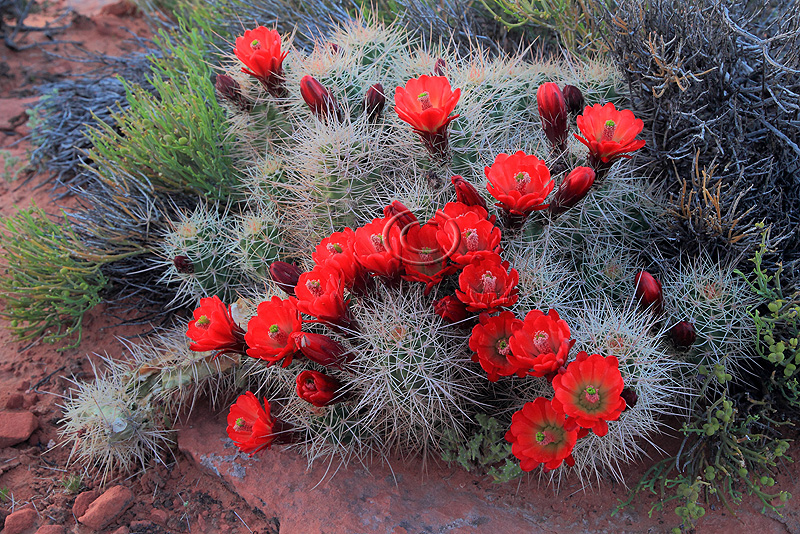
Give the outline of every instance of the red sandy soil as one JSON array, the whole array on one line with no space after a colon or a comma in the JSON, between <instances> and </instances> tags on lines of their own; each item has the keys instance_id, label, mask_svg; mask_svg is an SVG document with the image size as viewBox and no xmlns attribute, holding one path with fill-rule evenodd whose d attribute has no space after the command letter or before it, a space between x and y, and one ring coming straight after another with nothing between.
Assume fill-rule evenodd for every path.
<instances>
[{"instance_id":1,"label":"red sandy soil","mask_svg":"<svg viewBox=\"0 0 800 534\"><path fill-rule=\"evenodd\" d=\"M16 342L7 330L0 328L0 413L33 413L39 425L25 442L0 450L0 527L11 512L16 512L3 531L9 534L88 532L153 534L165 532L296 534L375 532L398 534L434 533L577 532L667 532L679 522L671 510L647 516L654 499L637 499L636 504L611 517L611 512L626 495L626 488L606 480L600 489L582 491L577 481L569 479L558 494L534 480L500 485L447 466L433 466L423 475L418 465L375 466L369 471L352 467L326 479L324 465L306 472L306 461L294 452L276 447L251 459L234 453L225 435L224 415L201 407L180 430L172 464L152 466L144 473L116 477L103 488L81 466L69 462L69 449L58 445L59 404L70 389L70 379L92 380L92 361L100 358L87 352L121 356L122 347L116 336L133 337L150 329L146 326L119 326L126 317L117 317L101 305L86 316L82 346L59 353L53 345ZM43 49L66 54L69 45L55 44L13 52L0 43L0 151L25 158L27 129L24 107L36 101L35 85L87 67L43 55ZM144 19L127 3L103 5L103 0L69 0L77 12L64 19L69 27L54 38L81 42L89 50L118 55L132 51L125 27L142 36L149 33ZM735 517L718 502L709 504L698 532L800 533L800 512L793 502L782 516L760 514L754 502L746 500ZM132 490L132 505L108 526L97 531L78 523L72 512L78 494L91 490L101 492L118 484ZM47 176L35 176L26 183L0 181L0 215L9 215L33 201L48 208L52 193ZM25 21L30 25L43 25L68 5L59 0ZM777 485L800 497L800 485L795 468L782 472ZM62 480L73 473L82 475L81 489L69 494ZM40 32L23 35L20 45L48 41ZM634 483L647 465L632 465L629 480Z\"/></svg>"}]
</instances>

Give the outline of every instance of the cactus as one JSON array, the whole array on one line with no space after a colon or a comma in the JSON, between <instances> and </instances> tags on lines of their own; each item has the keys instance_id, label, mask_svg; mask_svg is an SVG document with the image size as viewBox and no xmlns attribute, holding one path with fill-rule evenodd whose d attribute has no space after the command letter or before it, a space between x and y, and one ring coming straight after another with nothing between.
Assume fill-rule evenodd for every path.
<instances>
[{"instance_id":1,"label":"cactus","mask_svg":"<svg viewBox=\"0 0 800 534\"><path fill-rule=\"evenodd\" d=\"M165 236L161 251L163 265L168 266L159 282L181 284L173 301L180 302L191 302L202 296L219 295L224 301L231 301L241 280L241 271L236 269L228 256L232 240L235 247L239 245L240 241L234 241L231 235L232 224L226 213L221 214L205 205L200 205L190 214L181 214L181 219L172 223L173 230Z\"/></svg>"}]
</instances>

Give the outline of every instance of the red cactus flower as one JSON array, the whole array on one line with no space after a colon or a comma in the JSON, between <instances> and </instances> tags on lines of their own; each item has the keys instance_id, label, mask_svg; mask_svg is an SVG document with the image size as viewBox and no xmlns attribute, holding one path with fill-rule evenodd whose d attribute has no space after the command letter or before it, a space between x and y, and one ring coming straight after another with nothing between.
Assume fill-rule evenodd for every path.
<instances>
[{"instance_id":1,"label":"red cactus flower","mask_svg":"<svg viewBox=\"0 0 800 534\"><path fill-rule=\"evenodd\" d=\"M187 326L187 336L195 342L189 345L190 350L199 352L216 351L215 357L227 353L235 353L244 354L246 347L244 330L236 324L232 317L229 306L226 306L217 295L200 299L200 307L194 310L193 315L194 319Z\"/></svg>"},{"instance_id":2,"label":"red cactus flower","mask_svg":"<svg viewBox=\"0 0 800 534\"><path fill-rule=\"evenodd\" d=\"M389 278L393 278L399 274L401 269L400 252L400 228L392 218L385 217L380 219L375 219L370 223L356 230L353 248L355 256L361 265L376 276L383 276Z\"/></svg>"},{"instance_id":3,"label":"red cactus flower","mask_svg":"<svg viewBox=\"0 0 800 534\"><path fill-rule=\"evenodd\" d=\"M468 313L464 304L454 296L446 296L433 303L434 308L434 312L445 320L452 323L457 323L466 319Z\"/></svg>"},{"instance_id":4,"label":"red cactus flower","mask_svg":"<svg viewBox=\"0 0 800 534\"><path fill-rule=\"evenodd\" d=\"M583 137L576 134L576 138L589 148L589 162L597 172L606 171L615 160L622 158L631 158L630 154L645 145L645 140L636 140L636 136L643 130L643 120L635 118L634 114L629 110L618 111L612 102L602 106L598 104L585 108L583 114L577 117L577 125Z\"/></svg>"},{"instance_id":5,"label":"red cactus flower","mask_svg":"<svg viewBox=\"0 0 800 534\"><path fill-rule=\"evenodd\" d=\"M514 312L505 311L496 316L480 315L480 323L473 328L469 343L470 349L475 353L472 358L473 362L478 362L487 373L489 381L495 382L502 376L509 376L516 374L520 377L526 376L527 368L521 369L510 361L511 351L509 340L514 331L522 327L523 322L515 317Z\"/></svg>"},{"instance_id":6,"label":"red cactus flower","mask_svg":"<svg viewBox=\"0 0 800 534\"><path fill-rule=\"evenodd\" d=\"M532 402L526 403L522 409L513 414L511 427L505 435L505 439L512 444L512 452L520 461L520 466L523 471L530 471L543 463L545 471L556 469L564 462L570 466L574 465L572 451L578 438L578 433L577 429L567 430L565 426L566 421L564 415L555 411L548 400L543 397L539 397Z\"/></svg>"},{"instance_id":7,"label":"red cactus flower","mask_svg":"<svg viewBox=\"0 0 800 534\"><path fill-rule=\"evenodd\" d=\"M281 36L276 30L269 30L262 26L251 30L245 31L244 35L236 38L234 53L245 66L242 71L258 79L273 96L279 97L285 94L282 64L288 52L281 52Z\"/></svg>"},{"instance_id":8,"label":"red cactus flower","mask_svg":"<svg viewBox=\"0 0 800 534\"><path fill-rule=\"evenodd\" d=\"M593 430L596 435L603 436L608 432L607 421L617 421L627 404L621 394L625 386L620 372L618 359L613 356L604 357L598 354L589 355L582 351L574 361L568 365L565 372L554 377L552 384L555 392L552 401L553 410L568 416L567 426L580 427Z\"/></svg>"},{"instance_id":9,"label":"red cactus flower","mask_svg":"<svg viewBox=\"0 0 800 534\"><path fill-rule=\"evenodd\" d=\"M547 314L537 310L528 311L521 328L515 331L509 342L512 353L509 360L519 368L529 370L529 375L542 377L559 370L565 363L571 348L576 340L570 340L570 329L566 322L561 319L557 311L550 309Z\"/></svg>"},{"instance_id":10,"label":"red cactus flower","mask_svg":"<svg viewBox=\"0 0 800 534\"><path fill-rule=\"evenodd\" d=\"M566 143L568 132L567 120L568 116L566 102L561 90L557 84L552 82L548 82L539 86L536 97L538 110L542 123L545 134L552 148L558 152L562 152L566 150Z\"/></svg>"},{"instance_id":11,"label":"red cactus flower","mask_svg":"<svg viewBox=\"0 0 800 534\"><path fill-rule=\"evenodd\" d=\"M479 206L488 212L487 204L484 198L480 194L476 188L461 176L455 175L457 176L452 176L451 181L455 188L457 201L469 206Z\"/></svg>"},{"instance_id":12,"label":"red cactus flower","mask_svg":"<svg viewBox=\"0 0 800 534\"><path fill-rule=\"evenodd\" d=\"M485 167L485 173L488 180L487 189L492 196L499 201L498 206L511 213L525 217L535 210L542 210L549 206L543 203L554 187L549 170L543 161L539 160L536 156L526 154L521 150L512 155L502 153L497 156L491 167Z\"/></svg>"},{"instance_id":13,"label":"red cactus flower","mask_svg":"<svg viewBox=\"0 0 800 534\"><path fill-rule=\"evenodd\" d=\"M448 266L447 256L441 249L436 238L438 228L430 223L423 226L410 226L407 232L401 236L401 255L405 272L403 279L426 283L426 294L446 276L454 272L454 266Z\"/></svg>"},{"instance_id":14,"label":"red cactus flower","mask_svg":"<svg viewBox=\"0 0 800 534\"><path fill-rule=\"evenodd\" d=\"M641 308L651 310L655 313L660 315L663 310L663 295L661 282L645 271L641 271L636 274L634 279L635 289L635 297L639 302Z\"/></svg>"},{"instance_id":15,"label":"red cactus flower","mask_svg":"<svg viewBox=\"0 0 800 534\"><path fill-rule=\"evenodd\" d=\"M294 298L282 299L274 295L271 300L262 302L257 306L257 314L250 319L245 337L248 346L247 353L251 357L265 360L273 364L277 363L283 360L282 367L287 367L291 362L297 347L292 336L296 332L300 332L302 325L302 320Z\"/></svg>"},{"instance_id":16,"label":"red cactus flower","mask_svg":"<svg viewBox=\"0 0 800 534\"><path fill-rule=\"evenodd\" d=\"M231 405L227 420L227 434L241 452L252 455L264 448L270 448L275 438L276 419L270 413L270 405L265 397L263 406L252 392L248 391L243 395L239 396L235 404Z\"/></svg>"},{"instance_id":17,"label":"red cactus flower","mask_svg":"<svg viewBox=\"0 0 800 534\"><path fill-rule=\"evenodd\" d=\"M294 291L302 271L295 265L280 261L276 261L271 264L269 270L271 279L287 294L292 296L296 295Z\"/></svg>"},{"instance_id":18,"label":"red cactus flower","mask_svg":"<svg viewBox=\"0 0 800 534\"><path fill-rule=\"evenodd\" d=\"M292 337L297 346L306 357L314 362L326 367L333 367L341 369L342 365L347 361L347 350L343 346L326 335L304 332L295 332Z\"/></svg>"},{"instance_id":19,"label":"red cactus flower","mask_svg":"<svg viewBox=\"0 0 800 534\"><path fill-rule=\"evenodd\" d=\"M560 214L574 206L587 195L593 184L596 176L594 170L589 167L577 167L563 180L556 192L550 204L549 210L552 215Z\"/></svg>"},{"instance_id":20,"label":"red cactus flower","mask_svg":"<svg viewBox=\"0 0 800 534\"><path fill-rule=\"evenodd\" d=\"M325 88L322 84L310 75L306 75L301 80L300 85L301 95L305 102L316 117L323 120L331 118L340 118L341 112L335 98L329 89Z\"/></svg>"},{"instance_id":21,"label":"red cactus flower","mask_svg":"<svg viewBox=\"0 0 800 534\"><path fill-rule=\"evenodd\" d=\"M349 321L348 309L343 297L344 287L343 275L335 265L327 264L315 266L311 271L302 274L295 289L297 296L297 307L301 312L318 318L319 320L335 324L346 325Z\"/></svg>"},{"instance_id":22,"label":"red cactus flower","mask_svg":"<svg viewBox=\"0 0 800 534\"><path fill-rule=\"evenodd\" d=\"M334 232L317 246L312 258L317 265L323 265L330 261L340 271L346 288L351 289L361 284L365 273L354 252L355 232L349 227L340 232Z\"/></svg>"},{"instance_id":23,"label":"red cactus flower","mask_svg":"<svg viewBox=\"0 0 800 534\"><path fill-rule=\"evenodd\" d=\"M468 207L459 203L454 204L463 207L460 213L451 209L451 214L437 212L434 221L438 225L437 240L441 248L450 258L454 262L461 266L469 264L477 254L500 251L501 230L492 223L481 216L477 210L483 210L477 206Z\"/></svg>"},{"instance_id":24,"label":"red cactus flower","mask_svg":"<svg viewBox=\"0 0 800 534\"><path fill-rule=\"evenodd\" d=\"M299 397L317 407L323 407L334 403L337 391L341 388L341 384L337 379L316 371L310 370L305 370L298 375L296 379L296 391Z\"/></svg>"},{"instance_id":25,"label":"red cactus flower","mask_svg":"<svg viewBox=\"0 0 800 534\"><path fill-rule=\"evenodd\" d=\"M499 308L513 305L518 300L517 289L519 278L518 272L513 268L508 273L509 263L503 261L497 253L486 253L474 257L472 262L464 268L459 277L459 287L456 291L456 295L467 307L467 311L492 311Z\"/></svg>"},{"instance_id":26,"label":"red cactus flower","mask_svg":"<svg viewBox=\"0 0 800 534\"><path fill-rule=\"evenodd\" d=\"M409 80L404 87L397 87L395 95L395 110L400 118L412 126L414 130L422 139L429 152L435 156L443 156L449 149L447 138L447 127L452 120L456 119L459 115L451 115L460 97L460 89L452 90L446 77L442 76L423 76Z\"/></svg>"},{"instance_id":27,"label":"red cactus flower","mask_svg":"<svg viewBox=\"0 0 800 534\"><path fill-rule=\"evenodd\" d=\"M489 220L493 225L495 221L495 216L489 217L487 207L476 204L468 204L460 201L447 203L442 209L438 210L429 223L435 225L441 229L447 225L449 220L459 217L471 212L476 214L479 220Z\"/></svg>"}]
</instances>

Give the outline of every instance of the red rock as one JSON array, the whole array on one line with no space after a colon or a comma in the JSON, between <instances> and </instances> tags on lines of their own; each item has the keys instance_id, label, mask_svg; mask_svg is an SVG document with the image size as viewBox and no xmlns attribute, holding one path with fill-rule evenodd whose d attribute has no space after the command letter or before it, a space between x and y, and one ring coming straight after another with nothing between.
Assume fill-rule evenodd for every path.
<instances>
[{"instance_id":1,"label":"red rock","mask_svg":"<svg viewBox=\"0 0 800 534\"><path fill-rule=\"evenodd\" d=\"M37 530L35 534L66 534L66 530L64 526L49 524L51 525L43 525Z\"/></svg>"},{"instance_id":2,"label":"red rock","mask_svg":"<svg viewBox=\"0 0 800 534\"><path fill-rule=\"evenodd\" d=\"M18 412L0 411L0 448L11 447L27 440L38 426L38 420L36 416L29 412Z\"/></svg>"},{"instance_id":3,"label":"red rock","mask_svg":"<svg viewBox=\"0 0 800 534\"><path fill-rule=\"evenodd\" d=\"M28 409L39 401L39 397L37 393L32 393L25 394L24 397L24 404Z\"/></svg>"},{"instance_id":4,"label":"red rock","mask_svg":"<svg viewBox=\"0 0 800 534\"><path fill-rule=\"evenodd\" d=\"M15 393L10 395L6 402L6 409L11 410L16 410L22 408L24 401L24 396L19 393Z\"/></svg>"},{"instance_id":5,"label":"red rock","mask_svg":"<svg viewBox=\"0 0 800 534\"><path fill-rule=\"evenodd\" d=\"M31 508L26 508L15 512L6 517L3 531L3 534L23 534L32 533L36 526L38 516L35 510Z\"/></svg>"},{"instance_id":6,"label":"red rock","mask_svg":"<svg viewBox=\"0 0 800 534\"><path fill-rule=\"evenodd\" d=\"M152 520L157 523L166 524L169 517L168 513L166 511L159 509L155 509L151 512L150 516Z\"/></svg>"},{"instance_id":7,"label":"red rock","mask_svg":"<svg viewBox=\"0 0 800 534\"><path fill-rule=\"evenodd\" d=\"M129 534L130 530L128 526L121 526L112 533L113 534Z\"/></svg>"},{"instance_id":8,"label":"red rock","mask_svg":"<svg viewBox=\"0 0 800 534\"><path fill-rule=\"evenodd\" d=\"M75 518L78 518L84 515L88 509L90 504L100 496L100 492L96 490L89 490L79 494L76 498L72 508L72 512Z\"/></svg>"},{"instance_id":9,"label":"red rock","mask_svg":"<svg viewBox=\"0 0 800 534\"><path fill-rule=\"evenodd\" d=\"M77 519L79 522L87 526L96 530L101 530L115 521L133 504L134 496L133 492L129 488L119 485L111 488L105 492L91 503L85 513Z\"/></svg>"},{"instance_id":10,"label":"red rock","mask_svg":"<svg viewBox=\"0 0 800 534\"><path fill-rule=\"evenodd\" d=\"M18 390L21 391L26 391L30 386L30 382L27 380L23 380L18 387Z\"/></svg>"}]
</instances>

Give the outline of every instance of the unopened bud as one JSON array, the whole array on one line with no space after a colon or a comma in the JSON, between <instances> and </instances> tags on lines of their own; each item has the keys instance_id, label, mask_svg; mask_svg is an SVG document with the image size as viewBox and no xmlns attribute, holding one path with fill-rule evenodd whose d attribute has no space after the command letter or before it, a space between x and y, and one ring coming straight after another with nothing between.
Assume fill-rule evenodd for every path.
<instances>
[{"instance_id":1,"label":"unopened bud","mask_svg":"<svg viewBox=\"0 0 800 534\"><path fill-rule=\"evenodd\" d=\"M311 360L323 366L341 368L342 364L346 362L347 350L340 344L329 337L321 334L302 332L295 332L291 336L302 353Z\"/></svg>"},{"instance_id":2,"label":"unopened bud","mask_svg":"<svg viewBox=\"0 0 800 534\"><path fill-rule=\"evenodd\" d=\"M565 85L562 91L568 111L571 113L576 114L580 113L584 110L585 104L585 99L580 89L572 85Z\"/></svg>"},{"instance_id":3,"label":"unopened bud","mask_svg":"<svg viewBox=\"0 0 800 534\"><path fill-rule=\"evenodd\" d=\"M338 119L340 113L335 99L330 91L323 86L312 76L306 75L301 80L300 86L302 97L313 113L320 119L334 118Z\"/></svg>"},{"instance_id":4,"label":"unopened bud","mask_svg":"<svg viewBox=\"0 0 800 534\"><path fill-rule=\"evenodd\" d=\"M475 187L463 178L462 176L456 175L457 176L452 176L451 181L455 188L457 201L469 206L477 206L481 207L488 212L488 208L485 199L480 194Z\"/></svg>"},{"instance_id":5,"label":"unopened bud","mask_svg":"<svg viewBox=\"0 0 800 534\"><path fill-rule=\"evenodd\" d=\"M460 300L453 296L446 296L436 301L433 304L435 313L447 321L453 323L463 321L468 315L466 307Z\"/></svg>"},{"instance_id":6,"label":"unopened bud","mask_svg":"<svg viewBox=\"0 0 800 534\"><path fill-rule=\"evenodd\" d=\"M435 64L432 74L435 76L446 76L447 70L447 64L445 60L441 58L438 58Z\"/></svg>"},{"instance_id":7,"label":"unopened bud","mask_svg":"<svg viewBox=\"0 0 800 534\"><path fill-rule=\"evenodd\" d=\"M375 122L381 115L385 105L386 99L383 86L379 82L371 86L368 90L365 97L365 111L370 121Z\"/></svg>"},{"instance_id":8,"label":"unopened bud","mask_svg":"<svg viewBox=\"0 0 800 534\"><path fill-rule=\"evenodd\" d=\"M419 225L417 217L404 205L396 200L383 209L384 217L392 219L392 223L402 230L412 225Z\"/></svg>"},{"instance_id":9,"label":"unopened bud","mask_svg":"<svg viewBox=\"0 0 800 534\"><path fill-rule=\"evenodd\" d=\"M272 280L286 293L293 296L295 295L295 288L302 273L298 267L292 264L280 261L276 261L271 264L269 269Z\"/></svg>"},{"instance_id":10,"label":"unopened bud","mask_svg":"<svg viewBox=\"0 0 800 534\"><path fill-rule=\"evenodd\" d=\"M689 347L695 343L696 339L696 330L692 322L682 321L673 326L669 331L669 335L674 344L679 347Z\"/></svg>"},{"instance_id":11,"label":"unopened bud","mask_svg":"<svg viewBox=\"0 0 800 534\"><path fill-rule=\"evenodd\" d=\"M178 273L185 274L189 274L194 273L194 266L191 260L187 256L183 255L174 256L173 263Z\"/></svg>"},{"instance_id":12,"label":"unopened bud","mask_svg":"<svg viewBox=\"0 0 800 534\"><path fill-rule=\"evenodd\" d=\"M252 111L252 105L245 97L238 82L228 75L222 74L218 74L216 77L215 87L217 92L224 98L243 111Z\"/></svg>"},{"instance_id":13,"label":"unopened bud","mask_svg":"<svg viewBox=\"0 0 800 534\"><path fill-rule=\"evenodd\" d=\"M625 387L619 395L625 400L626 404L625 410L634 408L637 403L638 399L638 395L634 389L629 387Z\"/></svg>"},{"instance_id":14,"label":"unopened bud","mask_svg":"<svg viewBox=\"0 0 800 534\"><path fill-rule=\"evenodd\" d=\"M661 313L663 309L663 295L661 282L645 271L640 271L635 276L634 282L636 287L635 292L635 297L639 301L641 308L650 309L657 314Z\"/></svg>"},{"instance_id":15,"label":"unopened bud","mask_svg":"<svg viewBox=\"0 0 800 534\"><path fill-rule=\"evenodd\" d=\"M555 194L549 208L551 215L557 215L566 211L575 205L586 196L593 184L596 176L594 170L589 167L577 167L563 180Z\"/></svg>"},{"instance_id":16,"label":"unopened bud","mask_svg":"<svg viewBox=\"0 0 800 534\"><path fill-rule=\"evenodd\" d=\"M537 93L537 105L543 128L546 136L552 148L560 152L565 150L568 131L567 122L568 117L565 100L561 90L555 82L548 82L539 86Z\"/></svg>"}]
</instances>

